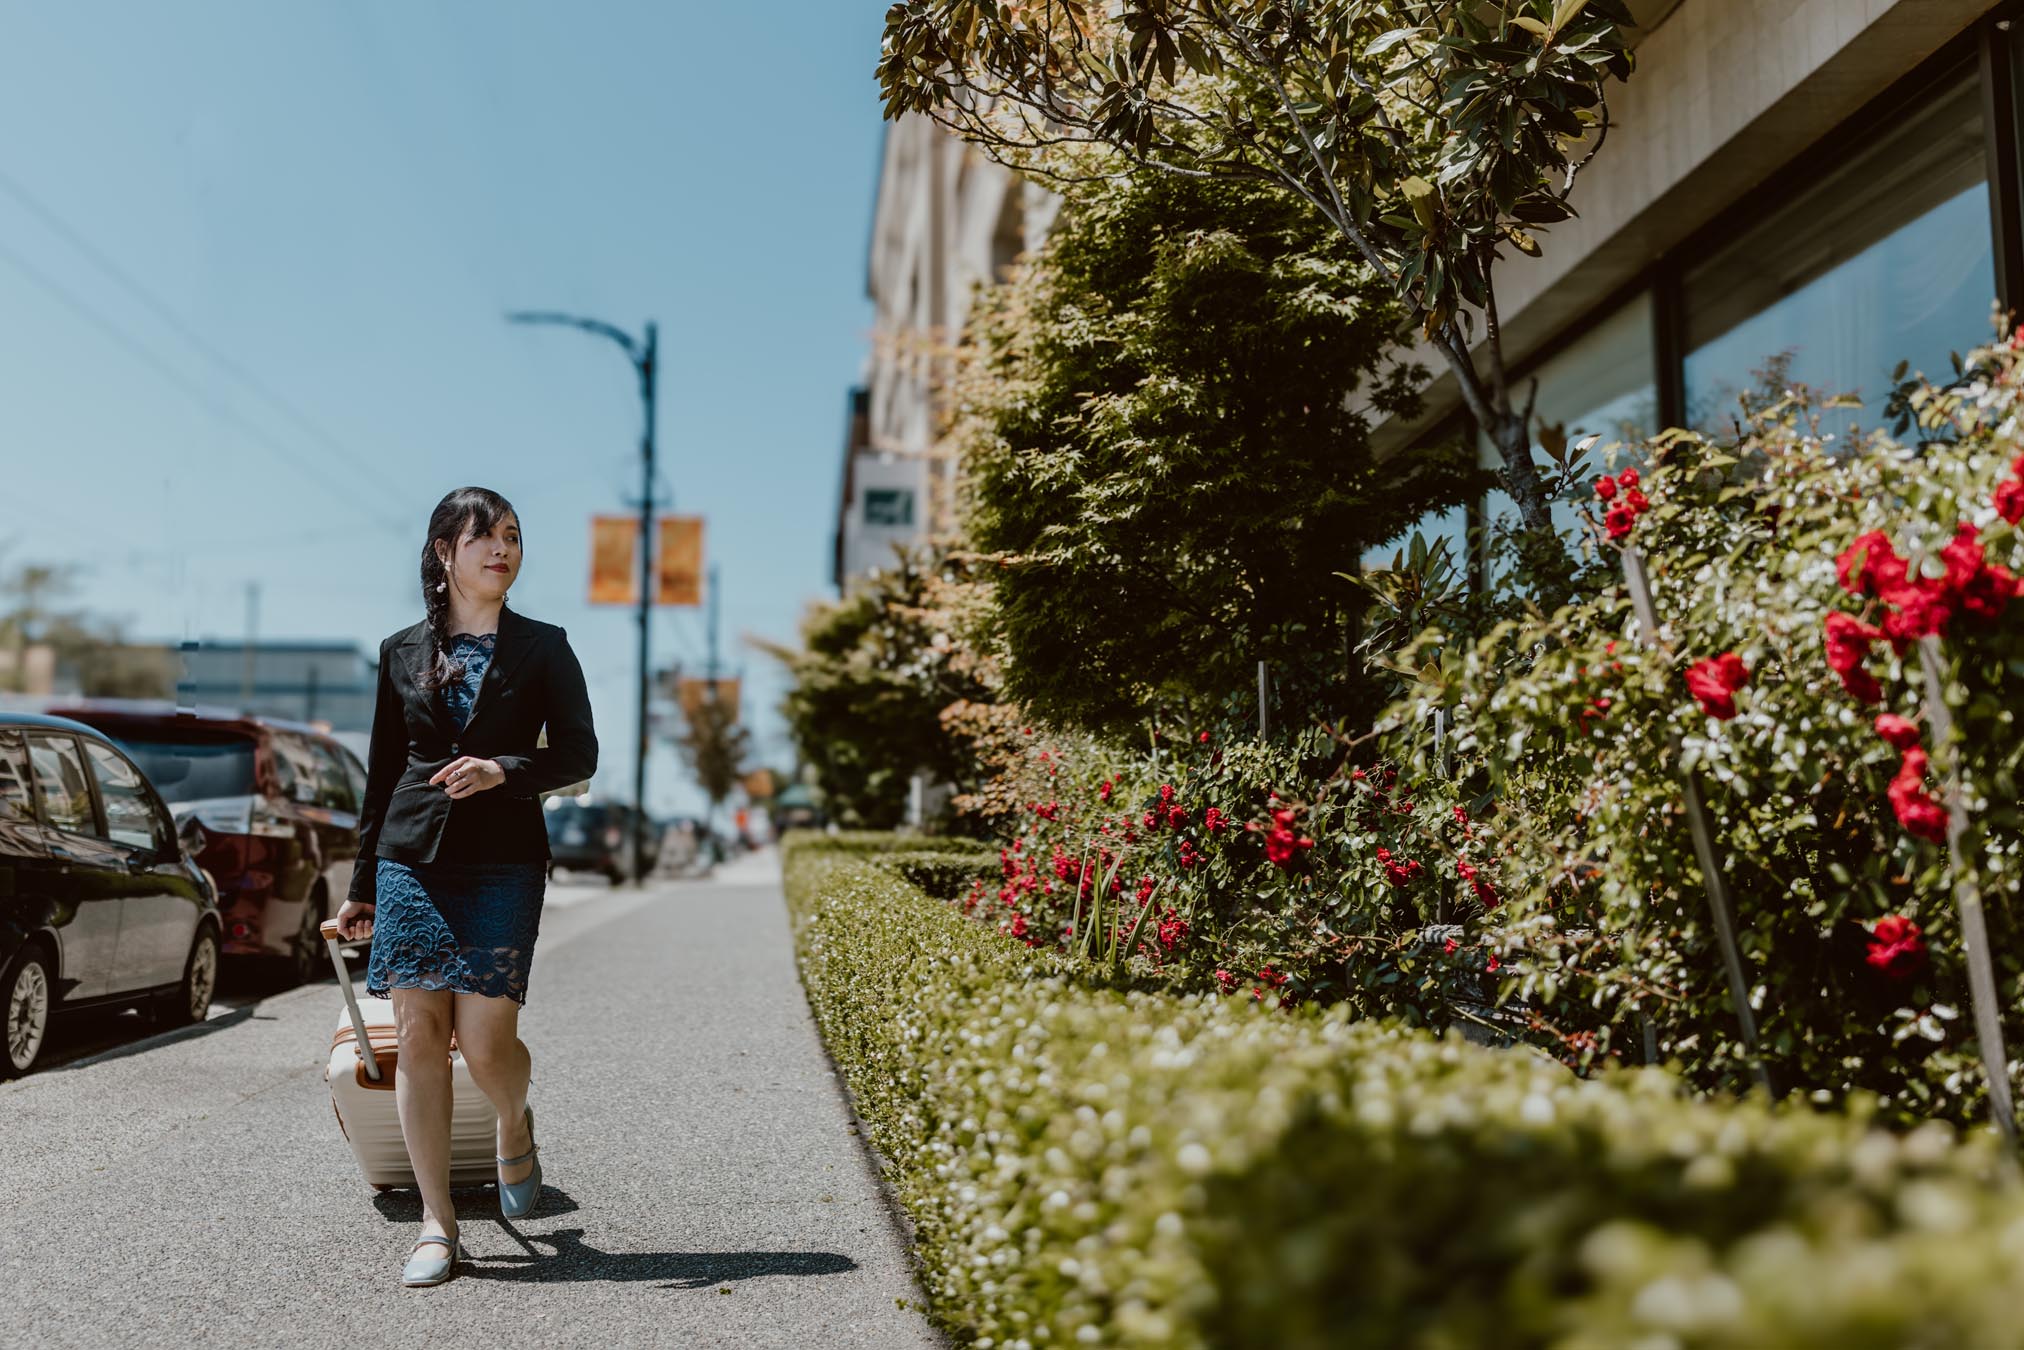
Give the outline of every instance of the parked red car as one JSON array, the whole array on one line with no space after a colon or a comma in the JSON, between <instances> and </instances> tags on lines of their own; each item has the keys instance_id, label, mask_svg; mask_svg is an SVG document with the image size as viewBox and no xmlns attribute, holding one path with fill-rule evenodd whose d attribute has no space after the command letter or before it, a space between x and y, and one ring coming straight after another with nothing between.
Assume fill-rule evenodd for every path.
<instances>
[{"instance_id":1,"label":"parked red car","mask_svg":"<svg viewBox=\"0 0 2024 1350\"><path fill-rule=\"evenodd\" d=\"M318 926L336 912L348 890L358 846L358 814L366 773L355 755L334 738L308 725L214 708L183 712L164 700L107 700L80 701L50 710L98 729L117 742L144 771L180 824L192 818L202 829L196 860L215 880L226 957L288 964L298 980L316 979L330 970Z\"/></svg>"}]
</instances>

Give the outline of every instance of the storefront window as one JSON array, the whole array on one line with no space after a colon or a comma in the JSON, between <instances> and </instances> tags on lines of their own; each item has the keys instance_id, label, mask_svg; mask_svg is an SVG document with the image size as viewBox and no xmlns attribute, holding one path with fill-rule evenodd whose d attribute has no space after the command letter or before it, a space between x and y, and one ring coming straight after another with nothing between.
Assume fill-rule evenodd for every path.
<instances>
[{"instance_id":1,"label":"storefront window","mask_svg":"<svg viewBox=\"0 0 2024 1350\"><path fill-rule=\"evenodd\" d=\"M1652 304L1648 291L1628 301L1539 368L1533 444L1535 462L1547 464L1546 440L1575 444L1592 435L1599 438L1586 457L1592 473L1619 466L1633 458L1626 449L1659 430ZM1509 495L1498 489L1486 501L1486 518L1515 528L1520 516ZM1572 539L1582 527L1576 504L1558 501L1553 507L1554 524L1563 536ZM1480 462L1487 468L1501 469L1501 456L1487 436L1479 441ZM1523 399L1529 389L1529 380L1521 380L1514 396Z\"/></svg>"},{"instance_id":2,"label":"storefront window","mask_svg":"<svg viewBox=\"0 0 2024 1350\"><path fill-rule=\"evenodd\" d=\"M1825 394L1854 394L1866 400L1866 410L1839 418L1837 428L1877 423L1898 361L1944 378L1950 355L1988 337L1995 286L1979 83L1969 71L1943 93L1892 124L1803 195L1766 216L1685 278L1687 414L1691 425L1714 431L1732 422L1742 394L1803 383Z\"/></svg>"}]
</instances>

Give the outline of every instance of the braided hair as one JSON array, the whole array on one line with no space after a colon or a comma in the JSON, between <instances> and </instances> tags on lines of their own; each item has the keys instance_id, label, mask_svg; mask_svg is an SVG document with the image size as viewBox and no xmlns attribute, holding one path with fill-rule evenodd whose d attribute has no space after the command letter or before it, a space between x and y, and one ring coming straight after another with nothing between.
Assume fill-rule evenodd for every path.
<instances>
[{"instance_id":1,"label":"braided hair","mask_svg":"<svg viewBox=\"0 0 2024 1350\"><path fill-rule=\"evenodd\" d=\"M420 578L432 658L421 682L431 692L461 678L464 670L449 655L449 619L448 570L434 547L439 540L447 544L453 556L462 539L489 532L509 516L517 518L517 512L503 496L486 488L471 486L448 492L432 511L421 556Z\"/></svg>"}]
</instances>

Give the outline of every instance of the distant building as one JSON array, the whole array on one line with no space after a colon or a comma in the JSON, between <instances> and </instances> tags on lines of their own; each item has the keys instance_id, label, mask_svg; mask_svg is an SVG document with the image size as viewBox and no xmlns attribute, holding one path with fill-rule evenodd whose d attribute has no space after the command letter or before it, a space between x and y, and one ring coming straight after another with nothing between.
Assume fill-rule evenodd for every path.
<instances>
[{"instance_id":1,"label":"distant building","mask_svg":"<svg viewBox=\"0 0 2024 1350\"><path fill-rule=\"evenodd\" d=\"M862 385L851 391L847 411L832 577L839 590L893 558L893 545L912 545L949 526L954 465L942 445L947 411L943 394L976 286L1000 281L1016 258L1045 237L1059 200L990 161L922 116L909 116L887 126L872 225L867 290L875 310L873 342Z\"/></svg>"},{"instance_id":2,"label":"distant building","mask_svg":"<svg viewBox=\"0 0 2024 1350\"><path fill-rule=\"evenodd\" d=\"M369 732L376 695L377 665L356 642L340 641L260 642L252 645L250 670L247 644L207 640L181 652L184 668L175 693L178 703L235 707L255 714L325 724L335 732Z\"/></svg>"}]
</instances>

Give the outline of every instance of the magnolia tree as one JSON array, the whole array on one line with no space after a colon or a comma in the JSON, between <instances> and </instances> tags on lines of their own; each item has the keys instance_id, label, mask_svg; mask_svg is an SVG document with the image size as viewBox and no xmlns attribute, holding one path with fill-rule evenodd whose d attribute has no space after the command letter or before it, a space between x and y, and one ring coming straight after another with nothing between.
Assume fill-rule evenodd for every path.
<instances>
[{"instance_id":1,"label":"magnolia tree","mask_svg":"<svg viewBox=\"0 0 2024 1350\"><path fill-rule=\"evenodd\" d=\"M1569 197L1576 175L1600 148L1608 128L1604 83L1631 70L1624 32L1632 18L1617 0L1509 0L1497 6L1438 0L1069 0L905 0L888 8L879 72L887 117L924 113L1010 166L1057 178L1096 177L1140 170L1267 183L1295 195L1323 217L1390 288L1454 374L1466 406L1498 447L1503 481L1537 544L1555 548L1547 493L1531 457L1531 396L1515 391L1507 373L1495 284L1496 263L1510 250L1537 255L1536 231L1574 215Z\"/></svg>"}]
</instances>

